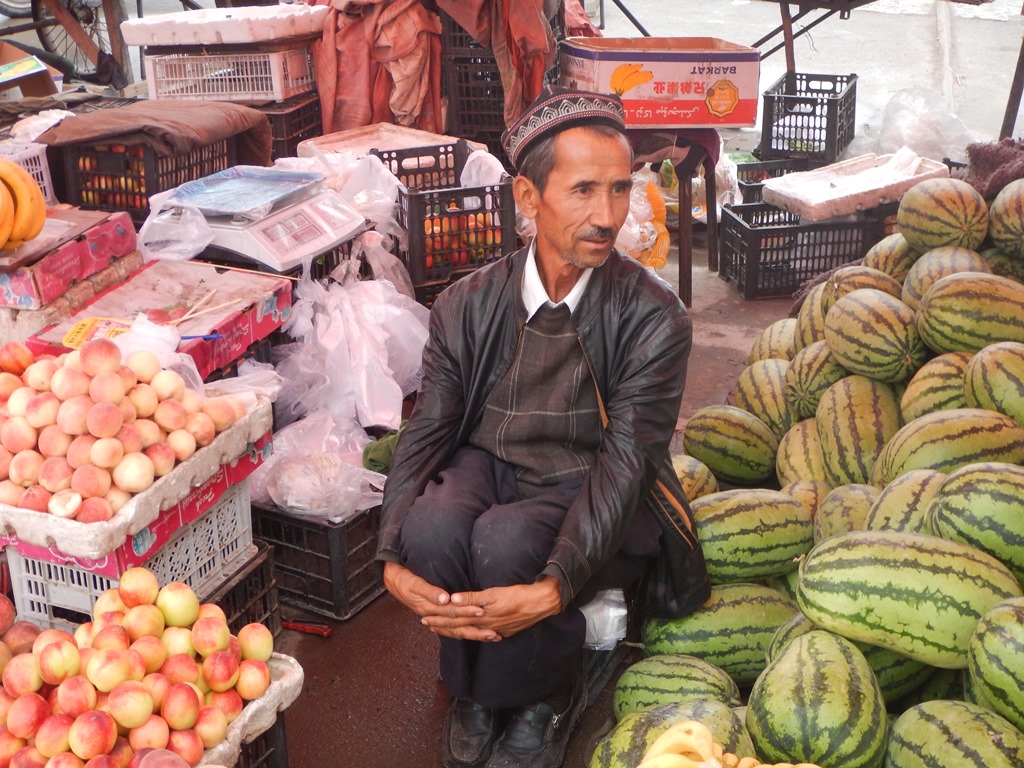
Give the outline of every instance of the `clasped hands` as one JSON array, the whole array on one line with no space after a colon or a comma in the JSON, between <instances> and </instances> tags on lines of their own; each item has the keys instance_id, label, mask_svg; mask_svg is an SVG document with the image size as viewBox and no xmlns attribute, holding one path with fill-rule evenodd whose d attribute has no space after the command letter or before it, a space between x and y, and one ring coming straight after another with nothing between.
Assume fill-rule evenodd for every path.
<instances>
[{"instance_id":1,"label":"clasped hands","mask_svg":"<svg viewBox=\"0 0 1024 768\"><path fill-rule=\"evenodd\" d=\"M491 588L474 592L449 593L431 584L400 564L389 562L384 566L384 585L392 595L418 616L422 624L439 636L485 642L497 642L526 629L546 618L562 611L558 581L552 577L545 577L533 583Z\"/></svg>"}]
</instances>

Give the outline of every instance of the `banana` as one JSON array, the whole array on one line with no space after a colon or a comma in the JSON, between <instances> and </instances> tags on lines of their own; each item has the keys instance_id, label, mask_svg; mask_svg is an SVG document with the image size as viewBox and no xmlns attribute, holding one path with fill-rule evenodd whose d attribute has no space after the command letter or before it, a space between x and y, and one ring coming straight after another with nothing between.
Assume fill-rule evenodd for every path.
<instances>
[{"instance_id":1,"label":"banana","mask_svg":"<svg viewBox=\"0 0 1024 768\"><path fill-rule=\"evenodd\" d=\"M12 240L28 240L38 235L45 220L45 204L41 190L33 177L19 165L5 158L0 158L0 178L9 188L15 204L13 229L10 236Z\"/></svg>"},{"instance_id":2,"label":"banana","mask_svg":"<svg viewBox=\"0 0 1024 768\"><path fill-rule=\"evenodd\" d=\"M614 93L621 96L624 91L620 88L625 78L641 69L643 65L637 64L620 64L613 72L610 79L610 86Z\"/></svg>"},{"instance_id":3,"label":"banana","mask_svg":"<svg viewBox=\"0 0 1024 768\"><path fill-rule=\"evenodd\" d=\"M652 80L654 76L652 72L638 67L638 70L631 73L624 78L620 83L620 96L628 91Z\"/></svg>"},{"instance_id":4,"label":"banana","mask_svg":"<svg viewBox=\"0 0 1024 768\"><path fill-rule=\"evenodd\" d=\"M14 201L5 184L0 184L0 247L8 242L13 227L14 217Z\"/></svg>"}]
</instances>

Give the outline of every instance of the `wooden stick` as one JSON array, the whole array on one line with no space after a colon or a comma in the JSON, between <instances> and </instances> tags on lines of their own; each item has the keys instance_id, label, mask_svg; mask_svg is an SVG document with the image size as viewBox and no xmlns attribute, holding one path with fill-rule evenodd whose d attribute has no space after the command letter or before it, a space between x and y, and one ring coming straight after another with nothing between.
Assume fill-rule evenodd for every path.
<instances>
[{"instance_id":1,"label":"wooden stick","mask_svg":"<svg viewBox=\"0 0 1024 768\"><path fill-rule=\"evenodd\" d=\"M180 318L179 321L183 321L194 315L199 308L215 295L217 289L212 289Z\"/></svg>"},{"instance_id":2,"label":"wooden stick","mask_svg":"<svg viewBox=\"0 0 1024 768\"><path fill-rule=\"evenodd\" d=\"M244 300L242 299L234 299L196 312L189 317L185 317L179 318L168 324L173 325L177 325L186 320L190 320L202 315L216 311Z\"/></svg>"},{"instance_id":3,"label":"wooden stick","mask_svg":"<svg viewBox=\"0 0 1024 768\"><path fill-rule=\"evenodd\" d=\"M300 281L300 277L291 276L283 274L269 273L264 271L224 265L207 262L190 262L193 263L213 267L219 270L221 269L244 273L256 274L266 277L273 277L285 279L295 282Z\"/></svg>"}]
</instances>

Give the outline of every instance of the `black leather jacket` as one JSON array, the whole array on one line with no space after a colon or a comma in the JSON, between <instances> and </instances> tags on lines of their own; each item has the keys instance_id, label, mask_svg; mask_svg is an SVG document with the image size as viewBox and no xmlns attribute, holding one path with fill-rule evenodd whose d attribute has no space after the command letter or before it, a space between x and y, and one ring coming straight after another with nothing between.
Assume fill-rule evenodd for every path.
<instances>
[{"instance_id":1,"label":"black leather jacket","mask_svg":"<svg viewBox=\"0 0 1024 768\"><path fill-rule=\"evenodd\" d=\"M563 605L619 550L633 514L654 484L655 476L679 486L668 460L668 449L678 418L693 330L686 309L667 284L648 273L637 261L616 252L595 272L573 317L604 401L609 421L596 459L557 537L547 563L556 565L563 576ZM423 355L423 380L413 412L399 440L384 491L377 560L397 561L403 516L431 478L444 468L453 452L467 442L493 387L508 369L527 315L520 295L527 253L525 249L459 280L437 298L432 308L429 336ZM668 535L662 535L662 552L690 572L675 585L662 585L692 610L707 598L708 586L700 549L693 535Z\"/></svg>"}]
</instances>

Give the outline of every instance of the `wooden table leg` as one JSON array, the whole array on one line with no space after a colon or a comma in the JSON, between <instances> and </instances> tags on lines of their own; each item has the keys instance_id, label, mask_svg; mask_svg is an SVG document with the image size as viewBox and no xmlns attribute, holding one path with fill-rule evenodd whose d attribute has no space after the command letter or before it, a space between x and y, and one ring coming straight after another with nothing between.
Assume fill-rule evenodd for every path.
<instances>
[{"instance_id":1,"label":"wooden table leg","mask_svg":"<svg viewBox=\"0 0 1024 768\"><path fill-rule=\"evenodd\" d=\"M1008 100L999 136L1000 139L1012 137L1024 90L1024 38L1022 38L1021 46L1009 93Z\"/></svg>"},{"instance_id":2,"label":"wooden table leg","mask_svg":"<svg viewBox=\"0 0 1024 768\"><path fill-rule=\"evenodd\" d=\"M677 173L679 188L679 215L678 248L679 284L678 295L686 307L692 307L692 173L684 171L680 173L677 167Z\"/></svg>"},{"instance_id":3,"label":"wooden table leg","mask_svg":"<svg viewBox=\"0 0 1024 768\"><path fill-rule=\"evenodd\" d=\"M794 39L792 19L788 3L780 3L780 8L785 46L785 52L787 71L791 72L795 72L795 60Z\"/></svg>"}]
</instances>

